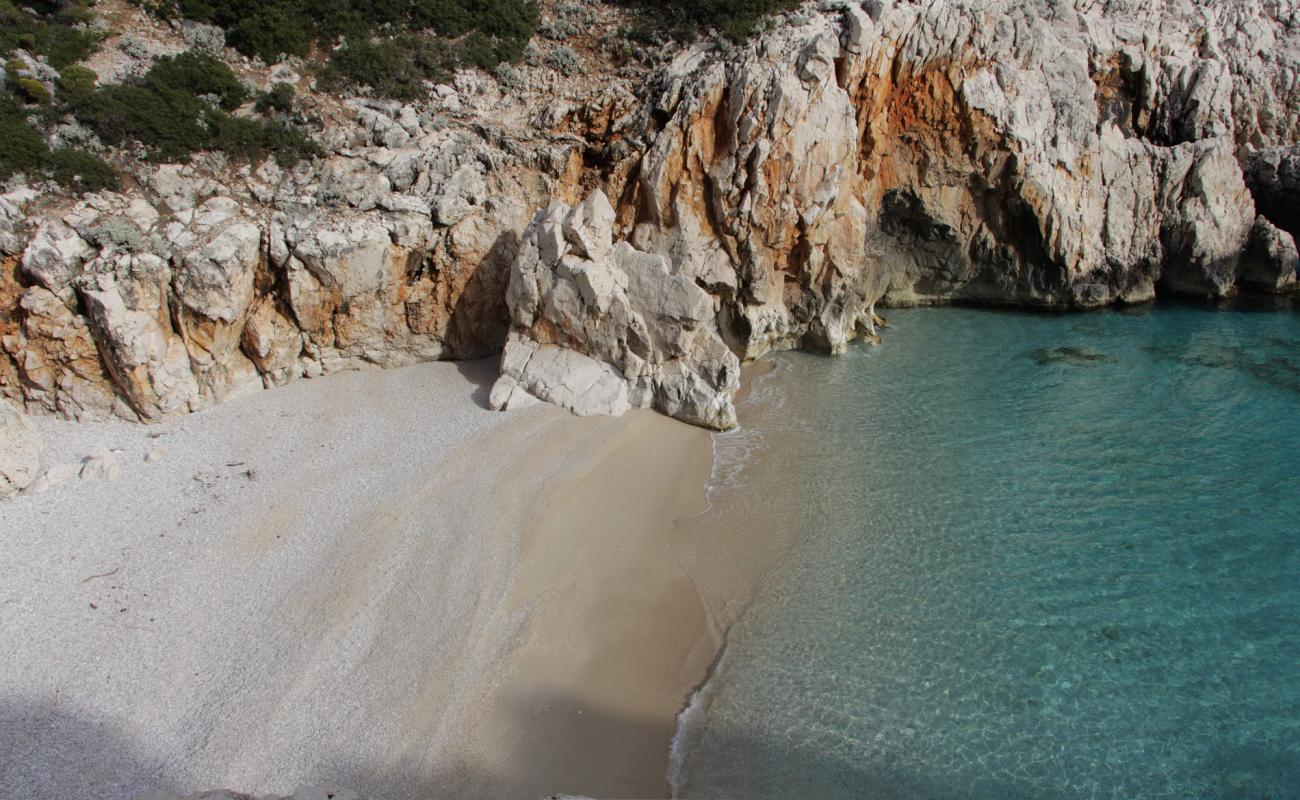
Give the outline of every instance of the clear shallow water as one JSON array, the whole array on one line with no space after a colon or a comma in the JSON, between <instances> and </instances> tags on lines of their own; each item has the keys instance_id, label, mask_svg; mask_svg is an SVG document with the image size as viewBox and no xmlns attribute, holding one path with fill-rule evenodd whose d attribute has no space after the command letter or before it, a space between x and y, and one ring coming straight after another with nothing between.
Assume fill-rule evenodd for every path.
<instances>
[{"instance_id":1,"label":"clear shallow water","mask_svg":"<svg viewBox=\"0 0 1300 800\"><path fill-rule=\"evenodd\" d=\"M731 630L726 653L680 737L679 792L685 797L924 798L1300 798L1300 315L1161 306L1137 311L1054 316L953 309L894 310L884 346L858 348L839 358L785 355L751 426L766 439L754 468L739 472L726 492L734 507L779 496L800 504L800 537L778 572ZM808 454L806 481L792 487L780 440ZM763 536L764 516L750 521Z\"/></svg>"}]
</instances>

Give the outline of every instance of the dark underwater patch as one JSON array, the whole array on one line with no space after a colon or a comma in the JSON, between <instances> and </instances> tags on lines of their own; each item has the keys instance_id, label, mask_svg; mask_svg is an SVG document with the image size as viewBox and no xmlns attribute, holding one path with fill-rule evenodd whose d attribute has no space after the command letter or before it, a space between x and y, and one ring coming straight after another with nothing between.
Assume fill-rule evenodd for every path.
<instances>
[{"instance_id":1,"label":"dark underwater patch","mask_svg":"<svg viewBox=\"0 0 1300 800\"><path fill-rule=\"evenodd\" d=\"M1291 340L1271 339L1269 343L1275 345L1261 353L1246 347L1223 345L1199 348L1193 351L1173 346L1144 346L1143 350L1158 359L1202 368L1231 370L1251 377L1265 384L1291 392L1300 394L1300 351L1291 350Z\"/></svg>"},{"instance_id":2,"label":"dark underwater patch","mask_svg":"<svg viewBox=\"0 0 1300 800\"><path fill-rule=\"evenodd\" d=\"M1113 362L1112 358L1106 355L1081 346L1061 346L1063 347L1042 348L1035 350L1031 355L1035 362L1041 365L1059 364L1066 364L1074 366L1087 366L1099 363L1108 363Z\"/></svg>"}]
</instances>

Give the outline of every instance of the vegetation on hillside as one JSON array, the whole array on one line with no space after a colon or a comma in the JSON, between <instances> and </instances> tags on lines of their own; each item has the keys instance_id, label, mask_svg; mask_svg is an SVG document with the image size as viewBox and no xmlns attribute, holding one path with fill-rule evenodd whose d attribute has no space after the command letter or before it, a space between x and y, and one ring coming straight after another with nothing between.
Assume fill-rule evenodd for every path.
<instances>
[{"instance_id":1,"label":"vegetation on hillside","mask_svg":"<svg viewBox=\"0 0 1300 800\"><path fill-rule=\"evenodd\" d=\"M145 5L162 17L177 16L218 26L225 30L227 45L271 64L287 56L307 56L314 43L333 50L324 77L328 86L369 86L376 94L409 100L422 94L424 80L444 80L458 66L475 66L489 70L502 63L519 61L538 21L538 11L532 0L379 0L360 4L345 0L151 0Z\"/></svg>"},{"instance_id":2,"label":"vegetation on hillside","mask_svg":"<svg viewBox=\"0 0 1300 800\"><path fill-rule=\"evenodd\" d=\"M79 147L50 150L39 128L72 117L105 145L142 146L146 157L162 160L182 160L199 151L219 151L236 160L258 160L269 154L285 167L320 151L314 140L288 120L294 101L292 87L281 84L256 100L261 117L239 116L231 113L253 97L225 63L207 54L187 52L159 58L142 77L122 84L97 86L95 72L79 64L65 66L54 82L53 96L38 79L19 77L26 65L20 60L7 64L6 90L0 93L0 180L18 172L45 174L71 189L88 192L117 186L119 177L108 162Z\"/></svg>"},{"instance_id":3,"label":"vegetation on hillside","mask_svg":"<svg viewBox=\"0 0 1300 800\"><path fill-rule=\"evenodd\" d=\"M66 187L80 191L94 191L117 186L117 176L112 167L100 158L82 149L67 147L51 150L43 137L28 121L29 106L11 92L0 92L0 180L19 172L47 174Z\"/></svg>"},{"instance_id":4,"label":"vegetation on hillside","mask_svg":"<svg viewBox=\"0 0 1300 800\"><path fill-rule=\"evenodd\" d=\"M22 49L34 55L44 56L49 63L57 68L83 60L95 50L100 38L84 25L93 17L85 2L22 2L21 7L10 0L0 0L0 57L6 57L16 49Z\"/></svg>"},{"instance_id":5,"label":"vegetation on hillside","mask_svg":"<svg viewBox=\"0 0 1300 800\"><path fill-rule=\"evenodd\" d=\"M197 151L220 151L237 160L257 160L270 152L282 166L289 166L305 156L319 152L317 146L307 136L281 119L241 117L229 113L251 98L243 85L225 64L210 55L192 52L158 58L148 72L136 81L102 87L83 97L68 102L71 112L107 144L122 145L137 141L147 149L149 156L163 160L180 160ZM292 91L280 90L273 100L262 104L267 113L292 106Z\"/></svg>"},{"instance_id":6,"label":"vegetation on hillside","mask_svg":"<svg viewBox=\"0 0 1300 800\"><path fill-rule=\"evenodd\" d=\"M766 16L799 6L799 0L613 0L619 3L639 10L641 19L631 33L642 38L665 34L677 39L687 39L710 30L716 30L734 41L740 41L751 35Z\"/></svg>"},{"instance_id":7,"label":"vegetation on hillside","mask_svg":"<svg viewBox=\"0 0 1300 800\"><path fill-rule=\"evenodd\" d=\"M90 55L98 45L99 37L84 25L91 18L84 3L54 2L24 3L22 9L8 0L0 0L0 60L4 61L4 88L0 90L0 180L19 172L48 175L68 188L85 191L113 187L117 182L117 175L110 165L88 151L67 147L51 150L39 130L30 123L31 116L46 121L57 116L50 89L30 71L28 62L20 57L18 51L41 57L50 65L70 71L74 85L80 68L69 65Z\"/></svg>"},{"instance_id":8,"label":"vegetation on hillside","mask_svg":"<svg viewBox=\"0 0 1300 800\"><path fill-rule=\"evenodd\" d=\"M199 151L219 151L236 160L256 160L270 154L285 167L320 151L313 140L292 123L295 101L293 87L282 83L256 98L220 59L193 51L158 59L142 77L120 84L99 86L94 72L78 63L93 53L103 34L94 27L88 0L0 0L0 58L6 65L0 96L0 180L18 172L44 175L78 191L116 187L119 177L109 164L88 150L67 146L51 150L43 133L70 124L80 132L71 138L54 135L52 141L92 142L139 149L146 158L180 161ZM161 17L181 17L221 27L230 46L270 63L288 56L307 56L316 48L330 55L319 73L319 85L330 90L367 87L377 95L410 101L425 94L428 81L447 81L457 67L474 66L489 71L520 60L540 20L536 0L378 0L361 4L347 0L136 0ZM751 34L766 15L796 6L798 0L604 0L639 10L638 23L625 34L648 41L691 37L712 29L736 40ZM580 70L581 58L563 42L589 29L596 0L571 0L556 7L557 16L540 31L555 43L544 62L570 75ZM252 100L258 116L236 111Z\"/></svg>"}]
</instances>

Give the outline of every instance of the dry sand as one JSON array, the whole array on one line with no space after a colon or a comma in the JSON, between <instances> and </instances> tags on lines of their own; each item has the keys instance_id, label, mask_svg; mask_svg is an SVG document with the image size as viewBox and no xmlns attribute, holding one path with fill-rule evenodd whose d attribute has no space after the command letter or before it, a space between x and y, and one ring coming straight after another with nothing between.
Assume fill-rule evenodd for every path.
<instances>
[{"instance_id":1,"label":"dry sand","mask_svg":"<svg viewBox=\"0 0 1300 800\"><path fill-rule=\"evenodd\" d=\"M222 787L257 793L287 793L301 783L348 787L374 798L533 797L552 792L641 797L666 794L665 765L675 714L714 656L718 633L673 539L671 517L702 509L711 454L709 434L643 411L619 419L577 418L543 405L501 416L483 409L492 362L342 374L266 392L158 426L40 422L52 460L71 461L98 445L118 448L124 474L116 481L78 482L0 504L0 798L131 798L156 787L185 791Z\"/></svg>"}]
</instances>

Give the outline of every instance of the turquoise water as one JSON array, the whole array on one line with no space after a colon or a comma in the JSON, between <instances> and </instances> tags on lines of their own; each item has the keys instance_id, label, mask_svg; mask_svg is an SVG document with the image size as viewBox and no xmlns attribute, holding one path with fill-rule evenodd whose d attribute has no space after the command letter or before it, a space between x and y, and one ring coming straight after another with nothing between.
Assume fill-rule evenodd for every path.
<instances>
[{"instance_id":1,"label":"turquoise water","mask_svg":"<svg viewBox=\"0 0 1300 800\"><path fill-rule=\"evenodd\" d=\"M1196 306L1159 306L1135 311L1059 316L952 309L895 310L883 346L858 348L837 359L783 354L776 376L764 384L749 424L768 444L728 491L734 502L786 493L801 506L799 539L780 570L731 630L725 654L682 732L685 756L676 766L678 791L684 797L944 798L1300 798L1300 313L1220 311ZM807 480L793 490L775 436L808 448Z\"/></svg>"}]
</instances>

